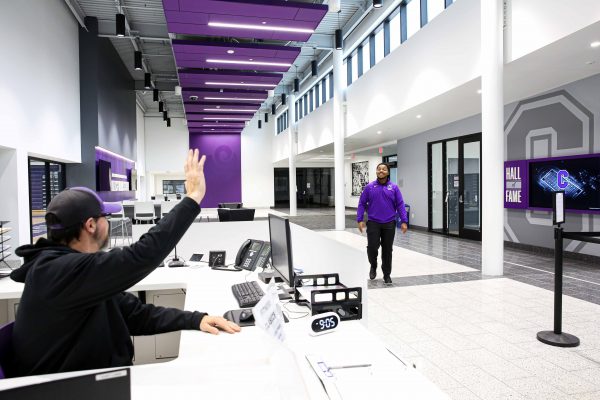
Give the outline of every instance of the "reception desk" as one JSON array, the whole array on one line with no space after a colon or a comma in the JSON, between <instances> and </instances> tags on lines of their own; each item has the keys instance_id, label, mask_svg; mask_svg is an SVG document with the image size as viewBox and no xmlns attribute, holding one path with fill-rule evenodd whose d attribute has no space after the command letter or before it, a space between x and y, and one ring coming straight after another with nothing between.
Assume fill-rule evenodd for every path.
<instances>
[{"instance_id":1,"label":"reception desk","mask_svg":"<svg viewBox=\"0 0 600 400\"><path fill-rule=\"evenodd\" d=\"M359 286L364 290L363 319L342 322L337 331L315 337L309 335L309 310L294 304L285 304L284 311L291 320L285 324L285 342L281 345L257 327L244 327L240 333L232 335L221 332L217 336L195 331L182 331L180 339L178 357L171 361L156 364L138 365L131 368L131 393L133 399L198 398L205 396L216 396L224 398L244 397L250 399L328 399L328 394L305 357L310 355L334 361L368 362L369 368L353 371L354 378L339 381L341 398L361 398L370 397L442 399L446 397L437 387L386 349L385 345L367 329L368 309L366 292L368 265L365 253L291 223L294 264L304 270L305 274L337 272L346 286ZM257 272L231 272L211 270L205 263L193 263L187 268L159 268L129 290L136 292L143 291L182 290L185 294L185 309L204 311L214 315L222 315L227 310L240 308L231 292L231 284L257 279ZM204 253L206 258L209 250L223 250L227 252L227 262L233 261L239 246L246 238L269 240L268 221L212 223L193 224L177 247L178 254L187 259L194 253ZM85 372L68 373L0 380L0 390L81 374ZM0 282L0 299L18 299L22 290L22 285L5 279ZM150 225L133 226L134 239L142 235Z\"/></svg>"}]
</instances>

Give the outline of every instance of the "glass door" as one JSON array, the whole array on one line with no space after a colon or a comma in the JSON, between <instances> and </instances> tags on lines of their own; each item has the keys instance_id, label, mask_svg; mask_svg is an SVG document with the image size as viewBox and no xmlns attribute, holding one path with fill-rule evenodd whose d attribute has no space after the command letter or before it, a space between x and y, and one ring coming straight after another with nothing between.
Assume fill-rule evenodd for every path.
<instances>
[{"instance_id":1,"label":"glass door","mask_svg":"<svg viewBox=\"0 0 600 400\"><path fill-rule=\"evenodd\" d=\"M434 232L477 240L481 240L481 134L475 134L462 137L433 142L428 144L428 155L429 217L428 226L429 230Z\"/></svg>"},{"instance_id":2,"label":"glass door","mask_svg":"<svg viewBox=\"0 0 600 400\"><path fill-rule=\"evenodd\" d=\"M460 214L460 221L459 236L471 239L481 240L481 142L480 135L474 135L460 139L460 177L461 175L459 200Z\"/></svg>"}]
</instances>

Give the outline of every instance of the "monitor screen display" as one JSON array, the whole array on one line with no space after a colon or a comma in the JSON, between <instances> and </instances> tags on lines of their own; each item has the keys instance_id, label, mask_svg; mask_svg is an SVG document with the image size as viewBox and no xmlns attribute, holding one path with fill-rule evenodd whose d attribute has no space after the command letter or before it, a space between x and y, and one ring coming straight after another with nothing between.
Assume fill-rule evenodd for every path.
<instances>
[{"instance_id":1,"label":"monitor screen display","mask_svg":"<svg viewBox=\"0 0 600 400\"><path fill-rule=\"evenodd\" d=\"M269 228L271 247L271 257L273 267L278 274L285 280L288 285L293 286L293 269L292 260L291 237L289 223L288 219L269 214Z\"/></svg>"},{"instance_id":2,"label":"monitor screen display","mask_svg":"<svg viewBox=\"0 0 600 400\"><path fill-rule=\"evenodd\" d=\"M552 208L553 193L557 191L564 191L565 209L576 210L600 210L600 156L594 157L555 159L552 160L534 161L529 162L529 207L536 208Z\"/></svg>"}]
</instances>

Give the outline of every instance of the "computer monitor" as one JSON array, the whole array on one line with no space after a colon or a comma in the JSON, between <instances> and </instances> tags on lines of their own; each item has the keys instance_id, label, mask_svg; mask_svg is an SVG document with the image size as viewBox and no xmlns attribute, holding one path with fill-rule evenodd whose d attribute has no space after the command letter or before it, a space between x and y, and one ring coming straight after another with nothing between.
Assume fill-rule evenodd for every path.
<instances>
[{"instance_id":1,"label":"computer monitor","mask_svg":"<svg viewBox=\"0 0 600 400\"><path fill-rule=\"evenodd\" d=\"M292 253L291 232L290 230L289 219L270 214L268 214L271 249L271 258L273 267L277 274L292 288L294 284L293 260Z\"/></svg>"}]
</instances>

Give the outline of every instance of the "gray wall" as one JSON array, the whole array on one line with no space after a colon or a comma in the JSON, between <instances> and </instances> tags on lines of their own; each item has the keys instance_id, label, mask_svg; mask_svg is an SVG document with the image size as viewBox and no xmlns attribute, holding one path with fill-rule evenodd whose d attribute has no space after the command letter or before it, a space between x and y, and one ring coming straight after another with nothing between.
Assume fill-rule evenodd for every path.
<instances>
[{"instance_id":1,"label":"gray wall","mask_svg":"<svg viewBox=\"0 0 600 400\"><path fill-rule=\"evenodd\" d=\"M509 160L564 156L580 154L600 153L600 130L597 123L600 113L600 75L596 75L521 101L505 106L505 159ZM477 115L398 141L398 182L407 203L411 204L415 216L410 218L413 225L428 226L427 159L427 142L471 134L481 131L481 115ZM505 210L505 240L520 243L551 248L553 244L550 212L541 211ZM569 231L600 231L600 216L568 213L565 229ZM567 251L596 255L600 255L600 246L573 241L565 244Z\"/></svg>"},{"instance_id":2,"label":"gray wall","mask_svg":"<svg viewBox=\"0 0 600 400\"><path fill-rule=\"evenodd\" d=\"M85 17L87 30L79 27L80 91L81 147L81 164L68 164L66 170L66 186L85 186L96 189L96 169L95 146L99 146L134 160L136 159L136 103L134 87L134 81L108 38L97 38L97 19L92 17Z\"/></svg>"}]
</instances>

